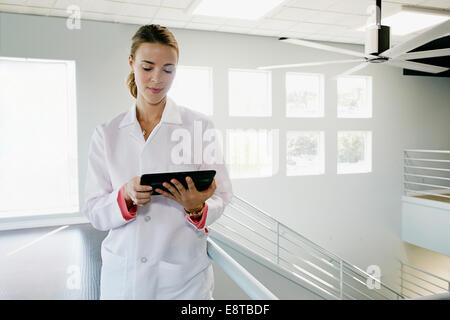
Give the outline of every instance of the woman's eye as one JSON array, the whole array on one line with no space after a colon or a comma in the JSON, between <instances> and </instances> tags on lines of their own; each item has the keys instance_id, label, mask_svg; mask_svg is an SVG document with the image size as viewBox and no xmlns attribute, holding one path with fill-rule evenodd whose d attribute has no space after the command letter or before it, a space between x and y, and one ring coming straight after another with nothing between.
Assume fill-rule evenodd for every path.
<instances>
[{"instance_id":1,"label":"woman's eye","mask_svg":"<svg viewBox=\"0 0 450 320\"><path fill-rule=\"evenodd\" d=\"M143 70L148 71L152 70L152 68L147 68L143 67ZM163 71L169 74L173 73L171 72L173 71L165 70Z\"/></svg>"}]
</instances>

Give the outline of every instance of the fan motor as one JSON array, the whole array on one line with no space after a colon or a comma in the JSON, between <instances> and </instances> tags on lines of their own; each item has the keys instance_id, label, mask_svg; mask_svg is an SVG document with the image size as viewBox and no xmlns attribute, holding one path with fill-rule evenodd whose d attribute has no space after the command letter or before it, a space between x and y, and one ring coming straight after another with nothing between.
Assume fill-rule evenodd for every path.
<instances>
[{"instance_id":1,"label":"fan motor","mask_svg":"<svg viewBox=\"0 0 450 320\"><path fill-rule=\"evenodd\" d=\"M388 26L380 25L379 27L377 26L372 27L366 30L365 49L365 55L378 55L383 52L390 48L390 27Z\"/></svg>"}]
</instances>

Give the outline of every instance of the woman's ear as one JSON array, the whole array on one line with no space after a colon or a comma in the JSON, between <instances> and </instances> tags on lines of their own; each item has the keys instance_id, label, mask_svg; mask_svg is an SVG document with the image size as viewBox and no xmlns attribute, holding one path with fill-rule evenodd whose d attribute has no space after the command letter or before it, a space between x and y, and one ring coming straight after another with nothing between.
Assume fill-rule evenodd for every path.
<instances>
[{"instance_id":1,"label":"woman's ear","mask_svg":"<svg viewBox=\"0 0 450 320\"><path fill-rule=\"evenodd\" d=\"M131 68L131 71L134 71L133 64L134 63L132 55L129 55L128 60L129 58L129 64Z\"/></svg>"}]
</instances>

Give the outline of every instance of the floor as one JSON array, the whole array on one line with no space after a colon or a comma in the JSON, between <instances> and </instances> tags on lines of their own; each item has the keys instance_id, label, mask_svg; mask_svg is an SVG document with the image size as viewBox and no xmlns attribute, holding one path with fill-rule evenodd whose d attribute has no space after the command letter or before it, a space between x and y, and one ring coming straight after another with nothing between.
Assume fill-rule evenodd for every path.
<instances>
[{"instance_id":1,"label":"floor","mask_svg":"<svg viewBox=\"0 0 450 320\"><path fill-rule=\"evenodd\" d=\"M0 231L0 299L99 299L100 266L101 267L100 245L107 233L95 229L89 224L50 227L18 230Z\"/></svg>"},{"instance_id":2,"label":"floor","mask_svg":"<svg viewBox=\"0 0 450 320\"><path fill-rule=\"evenodd\" d=\"M426 199L439 201L443 202L447 202L450 203L450 198L442 197L431 195L423 195L419 196L415 196L415 197L422 198ZM444 196L450 196L450 193L445 193Z\"/></svg>"}]
</instances>

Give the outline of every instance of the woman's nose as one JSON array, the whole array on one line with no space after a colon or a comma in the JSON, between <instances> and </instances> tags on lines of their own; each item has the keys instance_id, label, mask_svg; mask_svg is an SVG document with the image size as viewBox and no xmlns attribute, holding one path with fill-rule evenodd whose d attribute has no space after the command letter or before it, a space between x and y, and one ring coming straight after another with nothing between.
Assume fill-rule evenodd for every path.
<instances>
[{"instance_id":1,"label":"woman's nose","mask_svg":"<svg viewBox=\"0 0 450 320\"><path fill-rule=\"evenodd\" d=\"M150 81L154 83L158 83L161 82L161 72L156 72L151 75L151 79Z\"/></svg>"}]
</instances>

